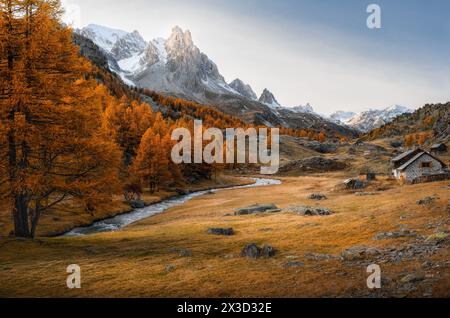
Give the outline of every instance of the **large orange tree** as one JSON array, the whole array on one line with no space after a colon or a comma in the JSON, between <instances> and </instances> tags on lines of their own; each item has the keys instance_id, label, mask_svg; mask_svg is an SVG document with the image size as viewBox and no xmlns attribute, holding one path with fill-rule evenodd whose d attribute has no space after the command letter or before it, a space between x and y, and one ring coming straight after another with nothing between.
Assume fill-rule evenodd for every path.
<instances>
[{"instance_id":1,"label":"large orange tree","mask_svg":"<svg viewBox=\"0 0 450 318\"><path fill-rule=\"evenodd\" d=\"M78 48L72 45L72 32L60 23L61 7L58 0L0 0L0 195L10 202L14 223L14 234L18 237L34 237L40 216L48 210L62 202L76 202L91 212L97 203L107 198L113 193L120 190L117 177L120 163L120 153L115 144L106 137L101 124L102 111L96 96L96 83L85 76L92 70L90 64L79 56Z\"/></svg>"}]
</instances>

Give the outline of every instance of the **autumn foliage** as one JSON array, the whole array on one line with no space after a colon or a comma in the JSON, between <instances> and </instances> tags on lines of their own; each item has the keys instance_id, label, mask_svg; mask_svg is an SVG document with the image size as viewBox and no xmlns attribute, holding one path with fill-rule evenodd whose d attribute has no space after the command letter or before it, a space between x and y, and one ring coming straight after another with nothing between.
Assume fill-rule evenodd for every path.
<instances>
[{"instance_id":1,"label":"autumn foliage","mask_svg":"<svg viewBox=\"0 0 450 318\"><path fill-rule=\"evenodd\" d=\"M205 130L212 127L222 129L236 127L248 129L251 125L208 106L177 98L162 95L145 89L126 87L115 75L90 63L79 54L79 48L73 44L72 30L62 25L60 18L62 11L58 0L0 0L0 194L3 201L8 203L14 222L14 235L20 237L34 237L41 216L49 210L67 202L93 215L98 206L121 194L128 200L139 198L142 191L156 192L161 189L171 189L203 179L212 178L225 168L225 164L174 164L171 159L171 150L175 143L171 138L172 131L177 128L188 128L192 133L194 120L201 119ZM324 142L328 137L323 132L281 128L281 134L308 138Z\"/></svg>"},{"instance_id":2,"label":"autumn foliage","mask_svg":"<svg viewBox=\"0 0 450 318\"><path fill-rule=\"evenodd\" d=\"M1 194L4 200L9 200L15 225L15 236L34 237L41 214L64 200L72 200L82 205L89 211L95 210L95 203L104 200L119 190L118 169L120 162L120 153L116 144L109 139L102 127L102 111L98 99L95 81L86 79L85 75L91 70L90 64L79 56L77 47L72 46L71 30L62 27L59 21L59 1L22 1L0 0L0 85L1 89L0 106L1 163L0 170Z\"/></svg>"}]
</instances>

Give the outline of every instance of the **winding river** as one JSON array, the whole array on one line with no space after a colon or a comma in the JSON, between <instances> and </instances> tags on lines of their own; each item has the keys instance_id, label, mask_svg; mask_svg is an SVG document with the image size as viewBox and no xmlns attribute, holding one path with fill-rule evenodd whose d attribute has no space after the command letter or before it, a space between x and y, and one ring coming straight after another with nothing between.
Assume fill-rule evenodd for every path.
<instances>
[{"instance_id":1,"label":"winding river","mask_svg":"<svg viewBox=\"0 0 450 318\"><path fill-rule=\"evenodd\" d=\"M220 189L216 189L196 192L189 194L164 200L158 203L153 204L141 209L137 209L129 213L121 214L114 217L96 222L89 226L76 228L65 234L62 236L71 237L80 236L104 232L118 231L131 224L161 213L173 207L181 205L196 197L204 195L208 193L228 190L258 187L274 185L280 185L281 181L273 179L251 178L256 182L252 184Z\"/></svg>"}]
</instances>

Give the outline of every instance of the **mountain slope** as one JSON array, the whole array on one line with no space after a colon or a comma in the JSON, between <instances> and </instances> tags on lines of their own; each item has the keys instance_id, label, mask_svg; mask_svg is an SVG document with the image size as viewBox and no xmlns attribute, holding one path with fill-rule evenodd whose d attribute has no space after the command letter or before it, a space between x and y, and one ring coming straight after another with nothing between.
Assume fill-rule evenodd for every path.
<instances>
[{"instance_id":1,"label":"mountain slope","mask_svg":"<svg viewBox=\"0 0 450 318\"><path fill-rule=\"evenodd\" d=\"M354 129L330 121L314 114L311 107L284 108L270 91L266 89L258 100L256 95L250 86L237 79L227 85L216 64L194 44L191 33L178 27L174 27L168 39L159 38L146 43L136 30L132 33L91 25L77 32L87 37L100 46L107 59L111 70L117 73L127 85L150 89L164 94L189 100L208 105L212 105L221 111L230 115L237 116L249 123L274 127L278 126L296 129L309 129L322 130L331 135L339 134L348 137L353 137L357 135Z\"/></svg>"},{"instance_id":2,"label":"mountain slope","mask_svg":"<svg viewBox=\"0 0 450 318\"><path fill-rule=\"evenodd\" d=\"M423 133L424 132L432 132L432 140L428 142L446 142L450 141L450 102L445 104L428 104L412 113L399 116L391 122L369 132L364 138L372 140L380 138L403 137L407 135Z\"/></svg>"}]
</instances>

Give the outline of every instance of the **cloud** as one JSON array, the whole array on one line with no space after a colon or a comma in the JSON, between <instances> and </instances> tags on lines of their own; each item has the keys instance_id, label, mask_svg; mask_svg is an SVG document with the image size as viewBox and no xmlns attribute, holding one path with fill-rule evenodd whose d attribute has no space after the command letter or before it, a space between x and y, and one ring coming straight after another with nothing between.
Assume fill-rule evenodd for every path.
<instances>
[{"instance_id":1,"label":"cloud","mask_svg":"<svg viewBox=\"0 0 450 318\"><path fill-rule=\"evenodd\" d=\"M76 3L72 0L62 0L62 5L65 10L65 12L62 18L64 23L65 23L73 27L73 28L77 28L81 27L82 23L81 12L81 7Z\"/></svg>"}]
</instances>

